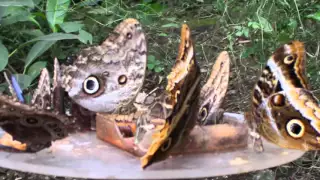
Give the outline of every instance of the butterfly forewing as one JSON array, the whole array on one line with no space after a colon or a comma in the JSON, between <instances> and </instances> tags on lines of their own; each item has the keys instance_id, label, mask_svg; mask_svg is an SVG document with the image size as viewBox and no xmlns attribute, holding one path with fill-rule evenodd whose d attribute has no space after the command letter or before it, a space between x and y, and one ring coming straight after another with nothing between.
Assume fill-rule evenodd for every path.
<instances>
[{"instance_id":1,"label":"butterfly forewing","mask_svg":"<svg viewBox=\"0 0 320 180\"><path fill-rule=\"evenodd\" d=\"M219 110L227 91L229 79L230 65L230 59L228 54L225 50L219 54L219 55L212 68L211 74L206 83L201 89L200 98L200 107L198 117L198 122L203 125L211 124L217 121L219 117L218 115L220 111Z\"/></svg>"},{"instance_id":2,"label":"butterfly forewing","mask_svg":"<svg viewBox=\"0 0 320 180\"><path fill-rule=\"evenodd\" d=\"M310 86L309 87L305 69L305 51L303 43L298 41L292 41L292 42L284 45L277 49L269 59L266 67L254 88L252 99L252 110L250 118L247 119L251 128L270 141L282 147L300 149L306 150L311 149L316 149L319 147L318 142L320 130L320 121L318 118L320 114L319 105L316 99L309 90Z\"/></svg>"},{"instance_id":3,"label":"butterfly forewing","mask_svg":"<svg viewBox=\"0 0 320 180\"><path fill-rule=\"evenodd\" d=\"M72 99L81 106L89 110L96 112L102 112L115 113L126 107L131 107L135 98L141 89L144 81L147 61L146 53L147 49L145 36L141 24L136 20L131 18L125 20L119 24L105 41L99 46L95 46L84 49L80 52L77 58L71 66L64 68L62 80L62 84Z\"/></svg>"},{"instance_id":4,"label":"butterfly forewing","mask_svg":"<svg viewBox=\"0 0 320 180\"><path fill-rule=\"evenodd\" d=\"M154 134L154 138L146 154L141 159L142 168L144 168L155 162L162 160L168 157L173 147L179 143L181 139L187 136L195 124L197 116L198 100L200 92L200 88L199 84L200 80L200 71L195 59L193 45L191 38L190 30L188 26L184 24L181 31L181 42L178 56L175 64L167 78L168 82L166 89L168 97L166 101L167 106L172 107L172 111L166 119L165 125L163 127L158 133Z\"/></svg>"}]
</instances>

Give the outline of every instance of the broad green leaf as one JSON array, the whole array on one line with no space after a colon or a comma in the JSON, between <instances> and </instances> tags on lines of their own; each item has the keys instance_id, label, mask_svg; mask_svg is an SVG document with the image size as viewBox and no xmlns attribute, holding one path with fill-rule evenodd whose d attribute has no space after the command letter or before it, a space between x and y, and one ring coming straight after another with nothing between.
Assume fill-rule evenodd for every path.
<instances>
[{"instance_id":1,"label":"broad green leaf","mask_svg":"<svg viewBox=\"0 0 320 180\"><path fill-rule=\"evenodd\" d=\"M46 9L46 17L50 27L54 33L55 32L57 31L55 25L63 23L70 4L70 0L47 0Z\"/></svg>"},{"instance_id":2,"label":"broad green leaf","mask_svg":"<svg viewBox=\"0 0 320 180\"><path fill-rule=\"evenodd\" d=\"M149 63L150 61L150 63L155 61L155 56L151 55L148 55L147 59Z\"/></svg>"},{"instance_id":3,"label":"broad green leaf","mask_svg":"<svg viewBox=\"0 0 320 180\"><path fill-rule=\"evenodd\" d=\"M25 34L36 37L43 36L44 36L44 33L39 29L35 29L31 30L25 30L19 31L20 33Z\"/></svg>"},{"instance_id":4,"label":"broad green leaf","mask_svg":"<svg viewBox=\"0 0 320 180\"><path fill-rule=\"evenodd\" d=\"M148 63L147 66L149 70L153 70L155 66L156 65L152 63Z\"/></svg>"},{"instance_id":5,"label":"broad green leaf","mask_svg":"<svg viewBox=\"0 0 320 180\"><path fill-rule=\"evenodd\" d=\"M16 15L25 14L30 14L30 12L27 8L23 7L9 6L6 10L4 16Z\"/></svg>"},{"instance_id":6,"label":"broad green leaf","mask_svg":"<svg viewBox=\"0 0 320 180\"><path fill-rule=\"evenodd\" d=\"M163 28L171 28L169 27L179 28L179 25L175 23L170 23L160 26Z\"/></svg>"},{"instance_id":7,"label":"broad green leaf","mask_svg":"<svg viewBox=\"0 0 320 180\"><path fill-rule=\"evenodd\" d=\"M40 2L44 0L33 0L35 6L39 5Z\"/></svg>"},{"instance_id":8,"label":"broad green leaf","mask_svg":"<svg viewBox=\"0 0 320 180\"><path fill-rule=\"evenodd\" d=\"M34 4L32 0L1 0L0 2L0 6L23 6L34 7Z\"/></svg>"},{"instance_id":9,"label":"broad green leaf","mask_svg":"<svg viewBox=\"0 0 320 180\"><path fill-rule=\"evenodd\" d=\"M269 33L273 31L273 29L271 25L268 21L268 20L262 17L259 17L259 20L261 27L264 32Z\"/></svg>"},{"instance_id":10,"label":"broad green leaf","mask_svg":"<svg viewBox=\"0 0 320 180\"><path fill-rule=\"evenodd\" d=\"M8 62L8 56L9 54L7 49L0 41L0 71L1 71L7 66Z\"/></svg>"},{"instance_id":11,"label":"broad green leaf","mask_svg":"<svg viewBox=\"0 0 320 180\"><path fill-rule=\"evenodd\" d=\"M154 68L154 71L157 73L161 72L165 69L163 67L159 66L158 66Z\"/></svg>"},{"instance_id":12,"label":"broad green leaf","mask_svg":"<svg viewBox=\"0 0 320 180\"><path fill-rule=\"evenodd\" d=\"M320 10L319 12L312 14L308 15L307 18L310 18L315 20L320 21Z\"/></svg>"},{"instance_id":13,"label":"broad green leaf","mask_svg":"<svg viewBox=\"0 0 320 180\"><path fill-rule=\"evenodd\" d=\"M79 39L82 43L87 44L88 41L91 45L92 43L92 35L89 33L83 30L80 30L79 33Z\"/></svg>"},{"instance_id":14,"label":"broad green leaf","mask_svg":"<svg viewBox=\"0 0 320 180\"><path fill-rule=\"evenodd\" d=\"M33 15L32 15L28 12L24 12L26 13L16 14L18 15L13 15L3 18L1 22L1 25L4 26L10 25L18 22L22 22L29 21L34 23L40 28L41 28L39 23L35 20Z\"/></svg>"},{"instance_id":15,"label":"broad green leaf","mask_svg":"<svg viewBox=\"0 0 320 180\"><path fill-rule=\"evenodd\" d=\"M80 30L80 29L85 25L80 22L82 21L75 21L71 22L65 22L59 25L63 31L65 31L67 33L76 32Z\"/></svg>"},{"instance_id":16,"label":"broad green leaf","mask_svg":"<svg viewBox=\"0 0 320 180\"><path fill-rule=\"evenodd\" d=\"M52 33L47 35L46 35L35 38L27 42L28 43L36 41L41 41L39 40L48 41L55 41L67 39L79 39L79 37L77 35L64 33Z\"/></svg>"},{"instance_id":17,"label":"broad green leaf","mask_svg":"<svg viewBox=\"0 0 320 180\"><path fill-rule=\"evenodd\" d=\"M46 61L39 61L34 63L28 68L27 75L29 75L32 79L33 81L40 73L42 69L46 67L47 63Z\"/></svg>"},{"instance_id":18,"label":"broad green leaf","mask_svg":"<svg viewBox=\"0 0 320 180\"><path fill-rule=\"evenodd\" d=\"M22 74L13 74L17 80L19 85L20 85L20 86L22 90L28 88L30 85L32 81L32 77L28 75Z\"/></svg>"},{"instance_id":19,"label":"broad green leaf","mask_svg":"<svg viewBox=\"0 0 320 180\"><path fill-rule=\"evenodd\" d=\"M30 51L29 52L26 59L25 60L25 65L24 69L26 70L31 63L38 57L44 53L46 51L57 41L54 40L50 40L52 41L40 41L34 44Z\"/></svg>"},{"instance_id":20,"label":"broad green leaf","mask_svg":"<svg viewBox=\"0 0 320 180\"><path fill-rule=\"evenodd\" d=\"M0 23L1 21L1 20L4 15L6 11L7 7L4 7L0 6Z\"/></svg>"}]
</instances>

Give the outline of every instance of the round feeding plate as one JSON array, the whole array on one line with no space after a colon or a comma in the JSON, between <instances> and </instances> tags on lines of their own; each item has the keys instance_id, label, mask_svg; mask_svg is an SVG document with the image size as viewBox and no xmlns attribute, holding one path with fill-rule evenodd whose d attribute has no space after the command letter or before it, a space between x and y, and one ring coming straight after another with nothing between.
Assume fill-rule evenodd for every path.
<instances>
[{"instance_id":1,"label":"round feeding plate","mask_svg":"<svg viewBox=\"0 0 320 180\"><path fill-rule=\"evenodd\" d=\"M81 133L74 134L67 138L53 143L51 148L35 153L12 153L0 151L0 167L26 172L49 175L71 177L79 178L102 179L110 178L113 179L160 179L195 178L211 177L235 174L264 169L281 165L295 160L302 156L305 152L296 150L283 149L264 141L265 152L261 153L256 153L249 149L243 149L231 152L217 153L204 153L175 156L162 162L156 163L144 170L140 166L140 160L132 155L116 148L96 138L95 132ZM0 135L4 132L0 130Z\"/></svg>"}]
</instances>

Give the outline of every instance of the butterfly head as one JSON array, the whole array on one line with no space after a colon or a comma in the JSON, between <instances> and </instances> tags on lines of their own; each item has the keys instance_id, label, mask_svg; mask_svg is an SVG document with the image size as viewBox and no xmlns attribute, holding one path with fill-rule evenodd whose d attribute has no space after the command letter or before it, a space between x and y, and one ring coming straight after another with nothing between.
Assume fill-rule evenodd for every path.
<instances>
[{"instance_id":1,"label":"butterfly head","mask_svg":"<svg viewBox=\"0 0 320 180\"><path fill-rule=\"evenodd\" d=\"M97 112L113 112L119 108L132 102L142 87L145 75L146 65L146 40L140 24L136 19L127 19L118 25L113 32L101 45L87 48L81 51L78 56L73 65L65 67L63 71L62 84L65 89L73 100L85 108Z\"/></svg>"}]
</instances>

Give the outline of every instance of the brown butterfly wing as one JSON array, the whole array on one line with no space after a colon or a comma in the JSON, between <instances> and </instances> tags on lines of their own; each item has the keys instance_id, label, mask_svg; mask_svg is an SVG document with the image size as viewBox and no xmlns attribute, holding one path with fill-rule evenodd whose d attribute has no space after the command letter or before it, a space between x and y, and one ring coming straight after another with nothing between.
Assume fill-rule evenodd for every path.
<instances>
[{"instance_id":1,"label":"brown butterfly wing","mask_svg":"<svg viewBox=\"0 0 320 180\"><path fill-rule=\"evenodd\" d=\"M195 60L193 46L189 27L185 23L182 27L180 48L178 57L172 71L168 76L167 93L168 97L166 102L168 107L172 106L172 112L168 117L164 126L159 133L154 134L154 138L146 154L141 159L141 166L144 168L155 162L160 161L168 157L173 147L179 143L183 137L187 136L196 123L197 113L195 110L198 109L198 99L200 92L200 88L199 84L200 80L200 70Z\"/></svg>"},{"instance_id":2,"label":"brown butterfly wing","mask_svg":"<svg viewBox=\"0 0 320 180\"><path fill-rule=\"evenodd\" d=\"M200 97L200 108L198 118L199 123L203 125L212 124L217 120L219 113L219 109L223 101L227 91L229 79L230 65L230 59L228 54L225 50L219 54L219 55L212 68L211 74L209 78L206 83L201 90Z\"/></svg>"},{"instance_id":3,"label":"brown butterfly wing","mask_svg":"<svg viewBox=\"0 0 320 180\"><path fill-rule=\"evenodd\" d=\"M39 109L51 109L52 102L50 80L50 76L48 71L45 67L41 72L40 77L38 82L38 86L34 92L31 100L31 104L35 106Z\"/></svg>"},{"instance_id":4,"label":"brown butterfly wing","mask_svg":"<svg viewBox=\"0 0 320 180\"><path fill-rule=\"evenodd\" d=\"M258 130L263 134L266 139L284 148L290 148L304 150L320 150L320 144L319 140L320 136L320 109L319 102L310 91L300 88L296 88L286 92L282 91L275 93L266 99L266 101L259 106L259 113L263 120L261 122ZM287 92L292 95L290 97L286 96Z\"/></svg>"},{"instance_id":5,"label":"brown butterfly wing","mask_svg":"<svg viewBox=\"0 0 320 180\"><path fill-rule=\"evenodd\" d=\"M23 104L15 100L11 97L2 95L0 98L0 124L1 128L11 135L12 135L13 139L27 144L28 151L38 151L51 145L51 141L57 140L66 137L68 133L64 127L64 126L72 122L67 117L42 109L38 109L34 106Z\"/></svg>"},{"instance_id":6,"label":"brown butterfly wing","mask_svg":"<svg viewBox=\"0 0 320 180\"><path fill-rule=\"evenodd\" d=\"M262 124L266 120L261 117L260 111L258 108L267 98L275 93L288 89L293 88L309 88L307 81L305 70L305 52L303 43L298 41L293 41L280 47L276 50L268 60L267 64L254 88L252 96L252 103L251 112L245 114L250 128L253 132L257 131ZM260 132L258 132L264 136L266 135Z\"/></svg>"}]
</instances>

